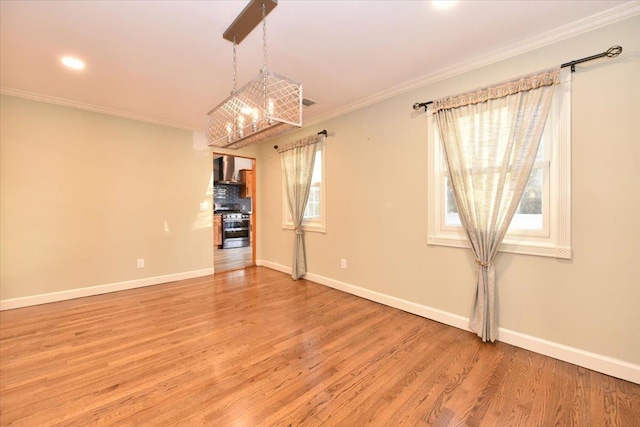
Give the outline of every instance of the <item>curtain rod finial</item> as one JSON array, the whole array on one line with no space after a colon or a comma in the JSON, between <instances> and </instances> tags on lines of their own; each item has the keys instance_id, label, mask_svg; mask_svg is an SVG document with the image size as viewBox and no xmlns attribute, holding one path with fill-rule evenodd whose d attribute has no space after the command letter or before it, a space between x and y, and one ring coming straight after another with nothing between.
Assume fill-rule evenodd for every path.
<instances>
[{"instance_id":1,"label":"curtain rod finial","mask_svg":"<svg viewBox=\"0 0 640 427\"><path fill-rule=\"evenodd\" d=\"M419 109L424 107L424 111L427 111L428 105L433 103L431 102L433 101L427 101L429 102L414 103L413 105L413 109L415 110L419 110Z\"/></svg>"},{"instance_id":2,"label":"curtain rod finial","mask_svg":"<svg viewBox=\"0 0 640 427\"><path fill-rule=\"evenodd\" d=\"M623 50L621 46L615 45L611 47L605 52L607 57L611 58L616 57L621 54L622 50Z\"/></svg>"}]
</instances>

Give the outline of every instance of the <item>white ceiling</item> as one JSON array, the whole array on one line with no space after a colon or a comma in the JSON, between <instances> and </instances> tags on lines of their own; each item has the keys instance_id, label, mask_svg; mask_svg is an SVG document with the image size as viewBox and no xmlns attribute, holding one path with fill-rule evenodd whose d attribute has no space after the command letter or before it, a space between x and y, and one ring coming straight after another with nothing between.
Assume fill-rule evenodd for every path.
<instances>
[{"instance_id":1,"label":"white ceiling","mask_svg":"<svg viewBox=\"0 0 640 427\"><path fill-rule=\"evenodd\" d=\"M0 85L3 93L16 95L198 130L205 129L207 111L228 97L232 88L232 44L222 38L222 34L248 1L16 1L2 0L0 4ZM303 83L304 96L319 103L303 110L305 122L316 121L419 84L430 76L506 52L514 53L578 32L587 25L616 20L621 16L638 13L638 2L612 1L460 1L447 10L436 9L430 1L281 1L267 19L268 69ZM238 87L258 73L262 63L262 34L259 26L238 47ZM67 70L59 62L64 54L82 58L88 66L82 71Z\"/></svg>"}]
</instances>

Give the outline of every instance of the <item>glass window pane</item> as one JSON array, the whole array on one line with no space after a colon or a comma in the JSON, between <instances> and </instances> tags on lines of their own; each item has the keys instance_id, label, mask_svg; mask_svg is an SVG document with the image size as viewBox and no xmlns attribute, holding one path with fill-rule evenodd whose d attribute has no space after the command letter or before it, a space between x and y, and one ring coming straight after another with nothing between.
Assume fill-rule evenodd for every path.
<instances>
[{"instance_id":1,"label":"glass window pane","mask_svg":"<svg viewBox=\"0 0 640 427\"><path fill-rule=\"evenodd\" d=\"M543 204L543 168L534 168L529 179L520 202L510 226L511 229L530 230L541 230L543 226L542 210ZM453 191L448 175L445 179L445 225L452 226L460 226L461 224Z\"/></svg>"},{"instance_id":2,"label":"glass window pane","mask_svg":"<svg viewBox=\"0 0 640 427\"><path fill-rule=\"evenodd\" d=\"M312 175L312 183L317 183L321 182L322 178L322 155L320 150L317 150L316 152L313 172Z\"/></svg>"},{"instance_id":3,"label":"glass window pane","mask_svg":"<svg viewBox=\"0 0 640 427\"><path fill-rule=\"evenodd\" d=\"M543 168L534 168L532 171L523 193L517 213L522 214L542 214L543 180Z\"/></svg>"},{"instance_id":4,"label":"glass window pane","mask_svg":"<svg viewBox=\"0 0 640 427\"><path fill-rule=\"evenodd\" d=\"M308 201L305 209L304 218L311 220L320 218L320 186L322 179L322 152L319 147L316 151L313 173L312 174L312 181Z\"/></svg>"},{"instance_id":5,"label":"glass window pane","mask_svg":"<svg viewBox=\"0 0 640 427\"><path fill-rule=\"evenodd\" d=\"M445 183L445 205L446 209L445 216L445 225L456 226L460 226L461 222L459 216L452 187L448 176L446 176L444 181Z\"/></svg>"},{"instance_id":6,"label":"glass window pane","mask_svg":"<svg viewBox=\"0 0 640 427\"><path fill-rule=\"evenodd\" d=\"M304 218L307 219L319 218L320 206L320 189L319 185L317 186L312 186L310 189L309 199L305 211Z\"/></svg>"},{"instance_id":7,"label":"glass window pane","mask_svg":"<svg viewBox=\"0 0 640 427\"><path fill-rule=\"evenodd\" d=\"M511 223L510 228L524 230L541 230L543 226L543 168L534 168L531 174L524 191L515 215Z\"/></svg>"}]
</instances>

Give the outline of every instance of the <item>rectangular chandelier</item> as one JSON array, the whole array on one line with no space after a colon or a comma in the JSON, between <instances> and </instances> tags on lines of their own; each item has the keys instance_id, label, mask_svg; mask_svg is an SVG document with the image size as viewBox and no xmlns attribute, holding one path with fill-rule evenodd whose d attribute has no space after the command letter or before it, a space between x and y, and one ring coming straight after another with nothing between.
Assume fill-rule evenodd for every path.
<instances>
[{"instance_id":1,"label":"rectangular chandelier","mask_svg":"<svg viewBox=\"0 0 640 427\"><path fill-rule=\"evenodd\" d=\"M208 113L208 140L209 146L232 149L238 149L253 143L272 138L302 126L302 84L268 70L266 64L266 14L275 8L277 0L252 0L222 36L233 43L234 51L234 89L228 98ZM264 60L260 74L240 89L236 91L236 44L243 40L255 27L261 19L263 26Z\"/></svg>"},{"instance_id":2,"label":"rectangular chandelier","mask_svg":"<svg viewBox=\"0 0 640 427\"><path fill-rule=\"evenodd\" d=\"M208 113L209 119L208 133L209 137L209 145L222 148L237 149L262 140L272 138L296 128L302 126L302 84L265 69L263 69L260 74Z\"/></svg>"}]
</instances>

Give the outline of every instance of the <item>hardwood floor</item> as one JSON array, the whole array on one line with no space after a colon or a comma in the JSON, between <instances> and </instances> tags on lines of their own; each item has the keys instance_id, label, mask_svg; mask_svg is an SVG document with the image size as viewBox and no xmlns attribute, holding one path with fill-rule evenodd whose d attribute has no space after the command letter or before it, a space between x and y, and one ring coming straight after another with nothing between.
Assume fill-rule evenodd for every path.
<instances>
[{"instance_id":1,"label":"hardwood floor","mask_svg":"<svg viewBox=\"0 0 640 427\"><path fill-rule=\"evenodd\" d=\"M224 249L220 249L214 246L214 269L216 273L248 267L253 265L252 254L252 248L250 247Z\"/></svg>"},{"instance_id":2,"label":"hardwood floor","mask_svg":"<svg viewBox=\"0 0 640 427\"><path fill-rule=\"evenodd\" d=\"M640 386L501 343L485 345L473 334L306 281L293 281L286 275L259 266L212 276L50 304L0 312L0 424L4 426L103 425L154 426L316 426L423 426L640 426Z\"/></svg>"}]
</instances>

